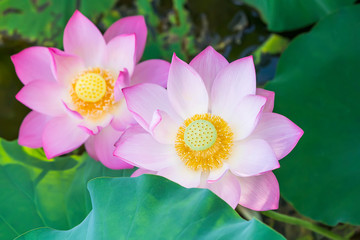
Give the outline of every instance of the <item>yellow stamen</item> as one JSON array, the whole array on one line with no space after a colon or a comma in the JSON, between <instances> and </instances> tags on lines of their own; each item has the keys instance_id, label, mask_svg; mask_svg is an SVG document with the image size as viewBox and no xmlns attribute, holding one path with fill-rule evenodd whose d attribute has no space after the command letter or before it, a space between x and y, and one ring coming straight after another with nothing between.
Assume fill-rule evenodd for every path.
<instances>
[{"instance_id":1,"label":"yellow stamen","mask_svg":"<svg viewBox=\"0 0 360 240\"><path fill-rule=\"evenodd\" d=\"M91 120L96 120L101 119L104 115L113 110L117 103L115 102L114 91L115 79L113 75L108 71L100 68L91 68L79 74L74 80L71 87L70 92L71 99L75 109L74 110L80 113L84 117Z\"/></svg>"},{"instance_id":2,"label":"yellow stamen","mask_svg":"<svg viewBox=\"0 0 360 240\"><path fill-rule=\"evenodd\" d=\"M175 148L177 153L186 166L196 171L198 170L207 171L220 168L222 167L224 161L228 159L233 143L233 133L228 125L221 117L213 115L206 113L208 114L198 114L185 120L183 125L179 128L176 139Z\"/></svg>"}]
</instances>

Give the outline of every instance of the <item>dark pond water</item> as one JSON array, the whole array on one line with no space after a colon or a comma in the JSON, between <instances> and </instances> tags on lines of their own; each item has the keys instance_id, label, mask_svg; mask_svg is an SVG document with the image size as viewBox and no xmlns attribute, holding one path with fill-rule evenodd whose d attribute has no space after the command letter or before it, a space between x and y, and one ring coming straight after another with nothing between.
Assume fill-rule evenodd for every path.
<instances>
[{"instance_id":1,"label":"dark pond water","mask_svg":"<svg viewBox=\"0 0 360 240\"><path fill-rule=\"evenodd\" d=\"M18 102L15 98L16 93L20 90L23 85L17 78L13 65L10 59L10 56L16 53L29 46L31 44L18 40L2 38L0 41L0 137L4 138L9 140L16 139L18 134L18 129L23 119L29 110L24 106Z\"/></svg>"}]
</instances>

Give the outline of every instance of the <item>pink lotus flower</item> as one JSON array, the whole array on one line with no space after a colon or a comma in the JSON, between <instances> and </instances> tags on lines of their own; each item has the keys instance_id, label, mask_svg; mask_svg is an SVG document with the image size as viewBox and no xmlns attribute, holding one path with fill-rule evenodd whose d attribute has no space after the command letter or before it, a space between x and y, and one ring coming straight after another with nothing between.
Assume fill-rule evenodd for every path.
<instances>
[{"instance_id":1,"label":"pink lotus flower","mask_svg":"<svg viewBox=\"0 0 360 240\"><path fill-rule=\"evenodd\" d=\"M304 132L284 116L272 112L274 103L274 93L261 89L256 89L256 78L252 57L246 57L230 63L212 48L208 47L191 61L189 65L182 61L174 55L170 67L167 90L155 84L143 84L123 89L124 94L128 107L140 125L129 128L118 141L114 154L123 160L140 168L132 176L136 176L146 173L156 174L165 177L186 187L208 188L234 208L239 204L254 210L266 210L278 208L279 188L277 180L272 171L280 166L278 160L289 154Z\"/></svg>"},{"instance_id":2,"label":"pink lotus flower","mask_svg":"<svg viewBox=\"0 0 360 240\"><path fill-rule=\"evenodd\" d=\"M149 60L136 65L142 55L146 43L147 30L143 16L136 16L123 18L116 22L107 30L103 36L93 23L77 10L68 22L64 32L64 51L52 48L38 47L31 47L13 56L12 59L18 76L25 85L16 96L19 101L33 110L25 118L20 128L19 135L19 144L34 148L43 147L47 157L51 158L72 151L84 143L90 155L108 167L117 169L133 167L113 156L114 144L125 129L129 126L136 123L128 111L121 91L123 87L145 82L157 83L165 87L170 63L162 60Z\"/></svg>"}]
</instances>

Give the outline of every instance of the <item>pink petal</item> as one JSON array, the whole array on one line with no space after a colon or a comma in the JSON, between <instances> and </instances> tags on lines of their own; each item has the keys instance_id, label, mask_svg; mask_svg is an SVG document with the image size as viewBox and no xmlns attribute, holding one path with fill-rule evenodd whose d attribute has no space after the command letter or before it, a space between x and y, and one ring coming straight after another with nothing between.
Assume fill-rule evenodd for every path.
<instances>
[{"instance_id":1,"label":"pink petal","mask_svg":"<svg viewBox=\"0 0 360 240\"><path fill-rule=\"evenodd\" d=\"M229 168L229 165L227 163L223 163L223 165L222 167L218 169L210 170L209 177L208 175L207 181L208 183L212 183L217 181L225 175L223 174L226 174Z\"/></svg>"},{"instance_id":2,"label":"pink petal","mask_svg":"<svg viewBox=\"0 0 360 240\"><path fill-rule=\"evenodd\" d=\"M120 106L119 108L114 115L114 117L110 124L111 124L112 127L118 131L123 131L130 126L131 126L137 123L136 122L132 114L127 108L125 100L123 100L120 102Z\"/></svg>"},{"instance_id":3,"label":"pink petal","mask_svg":"<svg viewBox=\"0 0 360 240\"><path fill-rule=\"evenodd\" d=\"M130 79L129 74L127 69L125 69L121 71L120 72L114 86L114 98L116 102L120 101L123 97L122 88L129 87L130 85Z\"/></svg>"},{"instance_id":4,"label":"pink petal","mask_svg":"<svg viewBox=\"0 0 360 240\"><path fill-rule=\"evenodd\" d=\"M266 103L264 107L263 112L272 112L274 107L274 103L275 93L271 91L266 90L261 88L257 88L256 91L256 95L259 95L267 98Z\"/></svg>"},{"instance_id":5,"label":"pink petal","mask_svg":"<svg viewBox=\"0 0 360 240\"><path fill-rule=\"evenodd\" d=\"M87 134L95 136L96 135L101 131L101 128L98 127L94 128L90 128L84 125L79 124L78 127L85 131Z\"/></svg>"},{"instance_id":6,"label":"pink petal","mask_svg":"<svg viewBox=\"0 0 360 240\"><path fill-rule=\"evenodd\" d=\"M20 145L32 148L38 148L42 147L42 136L45 126L49 121L51 117L42 114L35 111L31 111L24 119L20 127L19 132L19 136L18 141L19 145Z\"/></svg>"},{"instance_id":7,"label":"pink petal","mask_svg":"<svg viewBox=\"0 0 360 240\"><path fill-rule=\"evenodd\" d=\"M250 135L256 126L258 122L262 112L264 106L266 101L265 97L254 95L249 95L244 97L240 103L236 107L232 115L228 119L224 118L225 121L227 121L234 134L234 140L240 140L245 138Z\"/></svg>"},{"instance_id":8,"label":"pink petal","mask_svg":"<svg viewBox=\"0 0 360 240\"><path fill-rule=\"evenodd\" d=\"M123 161L117 157L116 158L113 154L115 150L115 144L118 140L122 134L124 132L117 131L110 126L101 130L100 133L94 136L94 148L95 146L96 155L101 162L107 167L111 169L124 169L133 168L133 166Z\"/></svg>"},{"instance_id":9,"label":"pink petal","mask_svg":"<svg viewBox=\"0 0 360 240\"><path fill-rule=\"evenodd\" d=\"M104 61L104 65L107 69L111 69L117 73L123 69L127 69L130 76L133 73L136 61L135 56L135 34L130 34L128 35L121 35L114 38L109 41L106 47L106 53Z\"/></svg>"},{"instance_id":10,"label":"pink petal","mask_svg":"<svg viewBox=\"0 0 360 240\"><path fill-rule=\"evenodd\" d=\"M85 70L85 66L84 63L81 58L75 55L69 54L57 49L51 48L50 50L54 59L56 66L56 71L57 81L63 85L63 86L68 87L81 72Z\"/></svg>"},{"instance_id":11,"label":"pink petal","mask_svg":"<svg viewBox=\"0 0 360 240\"><path fill-rule=\"evenodd\" d=\"M33 81L24 86L16 95L16 99L28 107L36 111L47 115L56 116L64 114L65 110L63 105L61 99L64 95L64 88L60 87L58 83L54 82L37 80L38 81Z\"/></svg>"},{"instance_id":12,"label":"pink petal","mask_svg":"<svg viewBox=\"0 0 360 240\"><path fill-rule=\"evenodd\" d=\"M254 139L262 139L268 142L271 147L275 153L277 159L281 159L291 152L296 145L303 134L303 130L287 118L279 114L273 113L264 113L261 118L257 126L254 131L249 138Z\"/></svg>"},{"instance_id":13,"label":"pink petal","mask_svg":"<svg viewBox=\"0 0 360 240\"><path fill-rule=\"evenodd\" d=\"M195 171L186 167L183 163L178 160L179 162L176 164L171 165L158 171L157 174L177 183L185 187L190 188L198 187L200 185L201 171Z\"/></svg>"},{"instance_id":14,"label":"pink petal","mask_svg":"<svg viewBox=\"0 0 360 240\"><path fill-rule=\"evenodd\" d=\"M44 151L48 159L67 153L71 152L79 147L87 140L89 136L87 133L77 126L77 123L73 121L73 120L66 116L59 116L61 117L56 117L50 120L46 126L43 133L43 139L42 137Z\"/></svg>"},{"instance_id":15,"label":"pink petal","mask_svg":"<svg viewBox=\"0 0 360 240\"><path fill-rule=\"evenodd\" d=\"M132 177L137 177L144 174L156 174L156 172L154 171L152 171L145 169L140 168L136 170L131 176Z\"/></svg>"},{"instance_id":16,"label":"pink petal","mask_svg":"<svg viewBox=\"0 0 360 240\"><path fill-rule=\"evenodd\" d=\"M96 121L89 121L85 119L78 124L78 127L82 128L84 131L91 135L95 135L99 133L102 129L108 126L109 126L113 119L113 115L111 114L107 114L102 118ZM77 120L78 122L78 118L73 120Z\"/></svg>"},{"instance_id":17,"label":"pink petal","mask_svg":"<svg viewBox=\"0 0 360 240\"><path fill-rule=\"evenodd\" d=\"M123 93L125 97L128 109L132 112L136 120L143 128L148 129L153 117L153 113L157 110L163 110L169 114L175 119L179 118L172 108L171 104L170 104L166 90L160 86L154 84L147 83L143 84L140 84L130 87L123 89Z\"/></svg>"},{"instance_id":18,"label":"pink petal","mask_svg":"<svg viewBox=\"0 0 360 240\"><path fill-rule=\"evenodd\" d=\"M55 81L54 70L54 62L48 48L42 47L30 47L25 49L19 53L11 56L11 59L15 67L16 72L19 78L25 86L29 82L36 80L51 81Z\"/></svg>"},{"instance_id":19,"label":"pink petal","mask_svg":"<svg viewBox=\"0 0 360 240\"><path fill-rule=\"evenodd\" d=\"M142 133L147 133L141 126L137 125L134 125L124 131L123 133L119 139L115 144L115 148L116 147L124 142L128 137L132 137L133 135L144 134Z\"/></svg>"},{"instance_id":20,"label":"pink petal","mask_svg":"<svg viewBox=\"0 0 360 240\"><path fill-rule=\"evenodd\" d=\"M236 176L235 176L229 172L228 173L224 175L221 179L213 183L209 183L207 184L207 188L208 188L217 195L229 204L231 207L235 209L239 202L242 191L238 180Z\"/></svg>"},{"instance_id":21,"label":"pink petal","mask_svg":"<svg viewBox=\"0 0 360 240\"><path fill-rule=\"evenodd\" d=\"M152 83L157 84L163 87L166 87L167 85L168 76L169 72L170 64L166 61L158 59L151 59L153 60L149 60L139 63L141 64L136 65L135 68L134 72L131 78L131 85L133 85L143 83Z\"/></svg>"},{"instance_id":22,"label":"pink petal","mask_svg":"<svg viewBox=\"0 0 360 240\"><path fill-rule=\"evenodd\" d=\"M160 169L165 168L171 164L173 158L176 154L174 146L163 144L156 142L150 134L146 132L138 126L134 126L125 131L125 132L120 139L116 144L116 150L114 151L114 155L125 161L130 164L131 164L140 168L145 168L151 170L156 171Z\"/></svg>"},{"instance_id":23,"label":"pink petal","mask_svg":"<svg viewBox=\"0 0 360 240\"><path fill-rule=\"evenodd\" d=\"M144 18L143 16L132 16L128 17L125 17L117 21L108 28L104 35L106 42L108 42L115 37L122 34L129 34L134 33L136 37L136 62L137 62L141 59L145 46L147 35L147 29Z\"/></svg>"},{"instance_id":24,"label":"pink petal","mask_svg":"<svg viewBox=\"0 0 360 240\"><path fill-rule=\"evenodd\" d=\"M241 188L240 205L253 210L258 211L265 211L279 208L278 207L280 194L279 193L279 186L277 180L275 176L272 172L268 172L261 175L250 177L239 177L238 180L240 184Z\"/></svg>"},{"instance_id":25,"label":"pink petal","mask_svg":"<svg viewBox=\"0 0 360 240\"><path fill-rule=\"evenodd\" d=\"M98 67L101 63L106 48L106 44L104 39L101 33L93 23L81 13L77 9L68 22L65 28L63 41L64 45L65 52L76 55L82 58L87 68L88 67Z\"/></svg>"},{"instance_id":26,"label":"pink petal","mask_svg":"<svg viewBox=\"0 0 360 240\"><path fill-rule=\"evenodd\" d=\"M211 108L212 112L216 115L220 115L226 118L231 115L234 111L234 109L241 100L247 95L254 95L256 91L256 79L255 70L253 62L252 55L235 61L231 63L220 71L214 80L212 89L211 94Z\"/></svg>"},{"instance_id":27,"label":"pink petal","mask_svg":"<svg viewBox=\"0 0 360 240\"><path fill-rule=\"evenodd\" d=\"M225 67L229 64L227 60L210 46L207 47L207 48L200 53L191 61L189 65L194 68L201 77L204 82L206 88L208 93L211 93L211 89L216 76L219 72L219 71Z\"/></svg>"},{"instance_id":28,"label":"pink petal","mask_svg":"<svg viewBox=\"0 0 360 240\"><path fill-rule=\"evenodd\" d=\"M72 117L76 119L77 120L84 120L84 118L80 113L76 111L71 109L68 105L68 104L63 101L62 102L63 106L65 107L65 111L66 111L69 117Z\"/></svg>"},{"instance_id":29,"label":"pink petal","mask_svg":"<svg viewBox=\"0 0 360 240\"><path fill-rule=\"evenodd\" d=\"M173 119L165 112L160 110L156 110L154 113L152 121L150 125L150 131L155 139L159 142L161 143L168 144L175 144L177 133L182 122L178 122Z\"/></svg>"},{"instance_id":30,"label":"pink petal","mask_svg":"<svg viewBox=\"0 0 360 240\"><path fill-rule=\"evenodd\" d=\"M208 94L206 90L205 86L201 78L197 72L190 66L178 58L174 53L169 72L168 85L168 93L169 99L172 105L175 110L181 117L185 119L191 117L196 114L206 113L208 110Z\"/></svg>"},{"instance_id":31,"label":"pink petal","mask_svg":"<svg viewBox=\"0 0 360 240\"><path fill-rule=\"evenodd\" d=\"M85 148L90 157L92 157L94 160L99 161L99 160L96 154L94 142L94 136L90 136L86 141L85 144Z\"/></svg>"},{"instance_id":32,"label":"pink petal","mask_svg":"<svg viewBox=\"0 0 360 240\"><path fill-rule=\"evenodd\" d=\"M254 140L235 142L232 152L228 161L230 168L231 172L238 176L247 177L256 175L279 168L280 166L273 151L269 145L265 140L259 139L254 139Z\"/></svg>"}]
</instances>

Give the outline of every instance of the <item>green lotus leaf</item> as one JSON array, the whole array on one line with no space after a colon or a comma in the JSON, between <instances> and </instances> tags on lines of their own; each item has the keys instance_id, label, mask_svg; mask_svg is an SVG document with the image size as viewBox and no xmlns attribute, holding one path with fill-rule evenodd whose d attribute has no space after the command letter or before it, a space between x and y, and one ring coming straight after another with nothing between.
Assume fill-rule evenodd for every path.
<instances>
[{"instance_id":1,"label":"green lotus leaf","mask_svg":"<svg viewBox=\"0 0 360 240\"><path fill-rule=\"evenodd\" d=\"M268 25L269 30L279 32L293 30L307 26L334 12L340 8L354 3L357 0L245 0L243 1L259 10L262 18Z\"/></svg>"},{"instance_id":2,"label":"green lotus leaf","mask_svg":"<svg viewBox=\"0 0 360 240\"><path fill-rule=\"evenodd\" d=\"M86 240L93 239L101 240L124 239L254 239L265 239L269 240L284 239L281 235L257 220L245 221L227 204L207 189L186 189L164 178L153 175L143 175L136 178L98 178L89 182L88 187L92 201L93 209L81 224L68 231L62 231L46 228L34 230L18 238L18 240L43 240L47 239L58 240L62 239L75 240L82 239Z\"/></svg>"},{"instance_id":3,"label":"green lotus leaf","mask_svg":"<svg viewBox=\"0 0 360 240\"><path fill-rule=\"evenodd\" d=\"M342 222L360 225L360 193L359 189L360 179L360 109L359 105L360 99L360 69L359 65L360 47L360 6L356 5L342 9L336 13L325 18L316 25L309 33L301 35L293 40L280 58L275 79L265 87L276 92L276 111L288 117L304 130L304 135L294 150L281 164L281 168L276 171L282 195L301 213L315 220L332 225Z\"/></svg>"},{"instance_id":4,"label":"green lotus leaf","mask_svg":"<svg viewBox=\"0 0 360 240\"><path fill-rule=\"evenodd\" d=\"M0 233L0 239L5 240L12 239L25 232L34 228L46 226L59 229L68 229L73 227L80 223L91 210L91 203L89 194L85 186L89 180L100 176L130 176L133 170L122 170L116 171L108 169L100 163L93 160L88 155L60 157L51 160L47 160L42 150L26 148L19 146L16 141L10 142L0 139Z\"/></svg>"}]
</instances>

